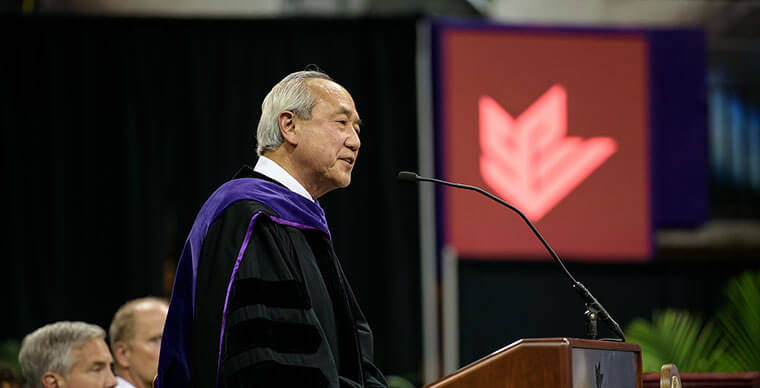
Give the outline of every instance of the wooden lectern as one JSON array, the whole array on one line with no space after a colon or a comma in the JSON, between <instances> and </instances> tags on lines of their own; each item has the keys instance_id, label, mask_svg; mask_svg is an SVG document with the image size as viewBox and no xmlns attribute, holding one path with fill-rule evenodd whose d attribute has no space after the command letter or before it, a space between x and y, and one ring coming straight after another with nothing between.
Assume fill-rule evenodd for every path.
<instances>
[{"instance_id":1,"label":"wooden lectern","mask_svg":"<svg viewBox=\"0 0 760 388\"><path fill-rule=\"evenodd\" d=\"M522 339L499 350L425 387L427 388L544 388L642 388L641 350L638 344L569 338L541 338L537 339Z\"/></svg>"}]
</instances>

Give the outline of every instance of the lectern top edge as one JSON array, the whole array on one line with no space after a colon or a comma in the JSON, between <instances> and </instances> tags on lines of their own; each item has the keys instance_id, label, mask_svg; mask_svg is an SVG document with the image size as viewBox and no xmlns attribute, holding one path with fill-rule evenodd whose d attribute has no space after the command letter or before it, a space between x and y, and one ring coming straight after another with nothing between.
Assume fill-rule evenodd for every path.
<instances>
[{"instance_id":1,"label":"lectern top edge","mask_svg":"<svg viewBox=\"0 0 760 388\"><path fill-rule=\"evenodd\" d=\"M552 337L550 338L538 338L520 339L510 344L491 353L482 359L481 361L500 353L523 344L530 344L534 346L542 344L557 346L558 345L568 345L575 348L584 348L609 350L640 351L640 345L633 343L595 340L587 339L564 337Z\"/></svg>"},{"instance_id":2,"label":"lectern top edge","mask_svg":"<svg viewBox=\"0 0 760 388\"><path fill-rule=\"evenodd\" d=\"M482 387L539 388L548 387L557 388L600 387L605 380L608 386L638 388L642 388L640 345L630 343L561 337L520 339L426 386L426 388L478 388Z\"/></svg>"}]
</instances>

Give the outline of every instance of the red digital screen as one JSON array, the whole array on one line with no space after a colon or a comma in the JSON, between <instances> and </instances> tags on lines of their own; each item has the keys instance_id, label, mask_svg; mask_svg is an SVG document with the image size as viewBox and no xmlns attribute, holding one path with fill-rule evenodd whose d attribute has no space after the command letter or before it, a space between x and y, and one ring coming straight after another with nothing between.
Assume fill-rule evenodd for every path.
<instances>
[{"instance_id":1,"label":"red digital screen","mask_svg":"<svg viewBox=\"0 0 760 388\"><path fill-rule=\"evenodd\" d=\"M519 208L530 218L561 258L580 261L646 260L651 256L651 225L648 126L648 45L645 35L630 33L451 28L440 29L440 123L442 174L444 179L480 186ZM443 200L446 216L444 241L465 258L516 259L550 259L545 249L518 215L484 197L468 191L446 189Z\"/></svg>"}]
</instances>

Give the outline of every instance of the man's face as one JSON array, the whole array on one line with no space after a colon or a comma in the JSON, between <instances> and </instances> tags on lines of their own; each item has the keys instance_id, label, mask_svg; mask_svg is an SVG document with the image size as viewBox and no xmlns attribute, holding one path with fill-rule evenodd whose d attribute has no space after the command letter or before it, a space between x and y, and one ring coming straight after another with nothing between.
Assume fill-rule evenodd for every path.
<instances>
[{"instance_id":1,"label":"man's face","mask_svg":"<svg viewBox=\"0 0 760 388\"><path fill-rule=\"evenodd\" d=\"M110 388L117 385L117 381L111 369L111 365L113 361L110 351L108 347L102 338L92 338L80 346L72 349L70 356L73 360L73 364L67 377L63 378L59 385L62 388Z\"/></svg>"},{"instance_id":2,"label":"man's face","mask_svg":"<svg viewBox=\"0 0 760 388\"><path fill-rule=\"evenodd\" d=\"M351 95L342 87L334 82L322 79L312 79L307 82L316 101L310 120L303 120L297 117L294 118L299 141L296 151L302 181L309 192L318 197L334 189L348 186L351 180L351 173L357 158L360 145L359 135L360 127L360 120Z\"/></svg>"},{"instance_id":3,"label":"man's face","mask_svg":"<svg viewBox=\"0 0 760 388\"><path fill-rule=\"evenodd\" d=\"M152 382L157 372L161 338L168 309L165 305L152 302L148 302L137 305L135 309L135 337L127 343L127 349L126 356L132 376L138 379L146 386L152 386Z\"/></svg>"}]
</instances>

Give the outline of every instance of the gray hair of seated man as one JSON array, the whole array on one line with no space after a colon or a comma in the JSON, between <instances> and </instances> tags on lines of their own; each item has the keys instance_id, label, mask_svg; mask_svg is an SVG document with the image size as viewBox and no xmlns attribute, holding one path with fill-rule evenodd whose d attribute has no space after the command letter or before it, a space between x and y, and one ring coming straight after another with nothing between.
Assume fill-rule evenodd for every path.
<instances>
[{"instance_id":1,"label":"gray hair of seated man","mask_svg":"<svg viewBox=\"0 0 760 388\"><path fill-rule=\"evenodd\" d=\"M96 325L80 322L61 321L43 326L29 334L23 339L18 357L28 388L43 388L41 377L47 372L53 372L68 377L73 361L71 354L73 349L82 345L93 338L105 338L106 333L103 329Z\"/></svg>"}]
</instances>

